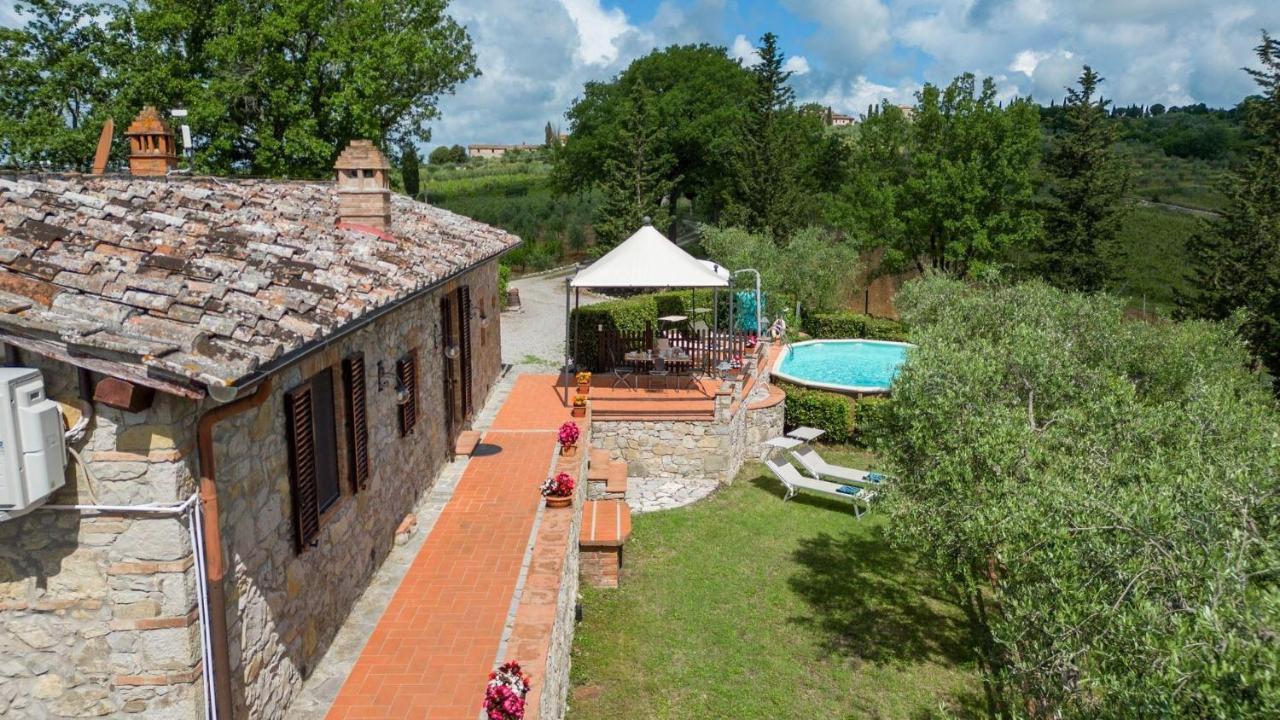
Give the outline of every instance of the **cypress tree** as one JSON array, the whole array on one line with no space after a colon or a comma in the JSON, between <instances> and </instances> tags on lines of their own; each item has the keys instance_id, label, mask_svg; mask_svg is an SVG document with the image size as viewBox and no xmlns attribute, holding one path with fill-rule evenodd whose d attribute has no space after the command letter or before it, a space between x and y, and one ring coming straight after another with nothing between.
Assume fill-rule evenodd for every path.
<instances>
[{"instance_id":1,"label":"cypress tree","mask_svg":"<svg viewBox=\"0 0 1280 720\"><path fill-rule=\"evenodd\" d=\"M1101 289L1106 276L1105 264L1099 250L1112 242L1118 232L1125 208L1123 199L1129 185L1129 169L1114 150L1119 135L1115 122L1107 117L1107 100L1098 95L1098 87L1104 79L1086 64L1079 79L1079 87L1068 88L1064 108L1065 131L1055 138L1045 164L1050 176L1042 256L1043 272L1050 281L1062 287L1086 290Z\"/></svg>"},{"instance_id":2,"label":"cypress tree","mask_svg":"<svg viewBox=\"0 0 1280 720\"><path fill-rule=\"evenodd\" d=\"M1251 98L1246 105L1245 127L1258 141L1246 162L1232 172L1226 184L1227 203L1220 222L1204 227L1187 245L1192 264L1195 290L1179 299L1183 309L1193 314L1216 319L1228 317L1241 308L1246 311L1242 332L1275 380L1276 388L1280 393L1280 42L1264 32L1256 53L1262 69L1247 69L1261 90L1260 97Z\"/></svg>"},{"instance_id":3,"label":"cypress tree","mask_svg":"<svg viewBox=\"0 0 1280 720\"><path fill-rule=\"evenodd\" d=\"M406 146L402 154L402 177L406 195L412 198L417 198L420 190L420 160L415 147L411 144Z\"/></svg>"}]
</instances>

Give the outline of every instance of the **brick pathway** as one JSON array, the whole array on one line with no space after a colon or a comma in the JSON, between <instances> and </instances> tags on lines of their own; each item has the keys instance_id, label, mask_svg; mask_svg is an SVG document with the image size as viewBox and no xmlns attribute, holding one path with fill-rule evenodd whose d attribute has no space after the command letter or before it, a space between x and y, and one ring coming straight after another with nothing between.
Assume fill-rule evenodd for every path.
<instances>
[{"instance_id":1,"label":"brick pathway","mask_svg":"<svg viewBox=\"0 0 1280 720\"><path fill-rule=\"evenodd\" d=\"M458 486L391 601L327 715L330 719L393 718L476 720L488 672L493 668L540 502L538 486L553 461L554 432L486 432L483 443L497 447L498 453L473 456ZM539 401L516 388L506 404L519 408Z\"/></svg>"}]
</instances>

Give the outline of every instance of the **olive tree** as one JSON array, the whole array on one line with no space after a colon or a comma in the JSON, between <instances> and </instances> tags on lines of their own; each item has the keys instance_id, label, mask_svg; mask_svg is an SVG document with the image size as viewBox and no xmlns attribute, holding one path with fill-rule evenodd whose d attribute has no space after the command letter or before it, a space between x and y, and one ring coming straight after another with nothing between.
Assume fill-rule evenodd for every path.
<instances>
[{"instance_id":1,"label":"olive tree","mask_svg":"<svg viewBox=\"0 0 1280 720\"><path fill-rule=\"evenodd\" d=\"M1262 381L1246 369L1249 356L1229 325L1201 322L1156 325L1126 320L1118 299L1068 293L1038 283L1000 289L929 276L905 287L899 303L915 344L883 417L882 448L898 475L885 500L898 542L918 549L926 560L966 590L976 619L986 629L991 685L1006 714L1031 717L1276 717L1280 710L1280 592L1280 416Z\"/></svg>"}]
</instances>

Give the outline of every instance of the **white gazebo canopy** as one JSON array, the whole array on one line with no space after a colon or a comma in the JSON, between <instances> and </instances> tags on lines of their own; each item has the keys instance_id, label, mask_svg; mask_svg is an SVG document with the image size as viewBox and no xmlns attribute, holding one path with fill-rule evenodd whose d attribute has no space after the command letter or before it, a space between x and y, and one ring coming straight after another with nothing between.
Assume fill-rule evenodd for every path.
<instances>
[{"instance_id":1,"label":"white gazebo canopy","mask_svg":"<svg viewBox=\"0 0 1280 720\"><path fill-rule=\"evenodd\" d=\"M569 285L574 288L714 288L728 287L729 280L711 269L676 245L651 225L646 225L591 265L577 273Z\"/></svg>"}]
</instances>

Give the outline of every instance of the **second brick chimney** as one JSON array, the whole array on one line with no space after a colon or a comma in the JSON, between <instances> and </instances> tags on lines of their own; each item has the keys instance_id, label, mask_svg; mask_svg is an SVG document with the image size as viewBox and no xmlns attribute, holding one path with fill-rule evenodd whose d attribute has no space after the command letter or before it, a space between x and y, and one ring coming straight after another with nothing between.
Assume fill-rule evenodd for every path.
<instances>
[{"instance_id":1,"label":"second brick chimney","mask_svg":"<svg viewBox=\"0 0 1280 720\"><path fill-rule=\"evenodd\" d=\"M130 144L129 159L130 174L138 176L163 176L177 167L177 159L174 136L171 129L153 106L145 106L129 126L125 134Z\"/></svg>"},{"instance_id":2,"label":"second brick chimney","mask_svg":"<svg viewBox=\"0 0 1280 720\"><path fill-rule=\"evenodd\" d=\"M388 173L390 166L386 158L372 142L367 140L352 140L348 146L340 155L335 164L336 180L339 204L339 222L364 225L385 231L390 229L390 194Z\"/></svg>"}]
</instances>

